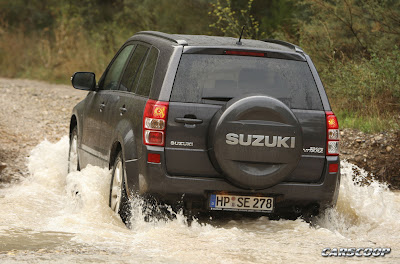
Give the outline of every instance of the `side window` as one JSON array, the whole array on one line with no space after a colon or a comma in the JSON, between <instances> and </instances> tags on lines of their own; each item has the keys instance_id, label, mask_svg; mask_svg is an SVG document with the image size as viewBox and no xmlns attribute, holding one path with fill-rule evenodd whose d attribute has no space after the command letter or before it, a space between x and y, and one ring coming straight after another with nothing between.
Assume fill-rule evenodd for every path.
<instances>
[{"instance_id":1,"label":"side window","mask_svg":"<svg viewBox=\"0 0 400 264\"><path fill-rule=\"evenodd\" d=\"M119 89L119 90L124 91L130 91L134 92L133 88L137 78L136 78L140 72L141 65L143 64L148 48L142 45L137 45L137 46L133 54L130 59L123 75Z\"/></svg>"},{"instance_id":2,"label":"side window","mask_svg":"<svg viewBox=\"0 0 400 264\"><path fill-rule=\"evenodd\" d=\"M150 51L141 74L140 81L136 91L137 94L145 96L149 96L150 90L152 85L155 69L157 62L159 52L156 48L152 47Z\"/></svg>"},{"instance_id":3,"label":"side window","mask_svg":"<svg viewBox=\"0 0 400 264\"><path fill-rule=\"evenodd\" d=\"M116 90L118 82L125 64L134 46L135 45L131 45L127 46L122 50L114 61L106 74L102 87L102 90Z\"/></svg>"}]
</instances>

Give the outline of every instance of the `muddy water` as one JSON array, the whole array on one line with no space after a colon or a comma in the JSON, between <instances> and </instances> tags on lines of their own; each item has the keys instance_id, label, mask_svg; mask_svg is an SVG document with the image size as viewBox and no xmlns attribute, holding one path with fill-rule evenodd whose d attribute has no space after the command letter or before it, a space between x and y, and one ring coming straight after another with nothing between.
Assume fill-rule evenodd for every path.
<instances>
[{"instance_id":1,"label":"muddy water","mask_svg":"<svg viewBox=\"0 0 400 264\"><path fill-rule=\"evenodd\" d=\"M257 263L316 262L371 261L373 257L325 258L321 257L321 250L326 247L334 248L347 247L390 247L392 252L384 257L374 258L375 262L400 263L400 194L389 191L386 187L373 182L368 188L353 184L354 166L342 161L342 180L338 204L335 209L325 212L317 221L313 227L301 220L291 221L287 220L271 221L265 217L254 219L221 220L205 224L194 221L189 227L184 216L178 214L175 220L144 222L136 210L132 220L133 225L130 231L108 207L108 191L111 174L106 170L90 166L80 172L66 174L68 139L65 137L57 143L42 142L33 150L28 162L30 177L19 184L0 189L0 263L97 263L101 262L114 263Z\"/></svg>"}]
</instances>

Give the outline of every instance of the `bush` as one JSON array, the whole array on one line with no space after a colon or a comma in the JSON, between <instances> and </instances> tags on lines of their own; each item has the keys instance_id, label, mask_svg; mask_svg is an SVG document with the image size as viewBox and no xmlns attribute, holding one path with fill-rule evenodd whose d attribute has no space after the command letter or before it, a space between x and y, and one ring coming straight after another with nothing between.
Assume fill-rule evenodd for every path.
<instances>
[{"instance_id":1,"label":"bush","mask_svg":"<svg viewBox=\"0 0 400 264\"><path fill-rule=\"evenodd\" d=\"M0 70L2 76L38 79L67 83L73 71L94 71L98 77L122 43L135 32L141 30L157 30L172 33L225 35L238 38L243 25L247 25L243 38L254 38L275 37L298 44L313 58L328 92L334 111L342 116L345 124L351 126L359 126L358 120L363 120L375 129L387 126L395 129L400 123L397 117L400 109L399 69L400 65L400 0L273 0L269 1L257 0L178 0L174 6L168 0L154 1L128 0L115 1L93 0L79 0L59 1L43 1L37 0L25 1L3 0L0 4Z\"/></svg>"},{"instance_id":2,"label":"bush","mask_svg":"<svg viewBox=\"0 0 400 264\"><path fill-rule=\"evenodd\" d=\"M385 54L381 56L377 54L372 54L370 59L363 58L358 62L353 60L345 61L334 60L330 64L321 71L321 76L325 84L330 99L334 109L342 111L354 112L363 116L379 116L386 117L400 112L400 51L398 47L394 47L391 53Z\"/></svg>"},{"instance_id":3,"label":"bush","mask_svg":"<svg viewBox=\"0 0 400 264\"><path fill-rule=\"evenodd\" d=\"M53 30L47 29L41 32L36 32L24 33L24 28L10 28L3 24L0 36L4 41L0 41L0 69L2 76L9 77L37 79L64 83L68 83L71 75L76 71L93 71L99 77L102 73L121 43L123 43L128 37L110 34L91 34L83 28L79 21L62 19L55 25Z\"/></svg>"},{"instance_id":4,"label":"bush","mask_svg":"<svg viewBox=\"0 0 400 264\"><path fill-rule=\"evenodd\" d=\"M299 9L308 10L298 17L299 33L298 42L314 60L323 81L331 102L333 109L339 116L339 121L346 127L358 128L368 132L373 131L393 129L399 129L400 121L400 49L400 1L391 0L302 0L298 5Z\"/></svg>"}]
</instances>

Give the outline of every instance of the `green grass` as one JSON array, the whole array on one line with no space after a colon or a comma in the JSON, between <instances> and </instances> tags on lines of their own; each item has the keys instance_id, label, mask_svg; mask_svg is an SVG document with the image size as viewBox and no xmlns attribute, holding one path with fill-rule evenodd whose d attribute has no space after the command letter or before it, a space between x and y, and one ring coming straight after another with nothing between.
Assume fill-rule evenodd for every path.
<instances>
[{"instance_id":1,"label":"green grass","mask_svg":"<svg viewBox=\"0 0 400 264\"><path fill-rule=\"evenodd\" d=\"M399 117L393 116L386 116L382 117L374 116L363 116L358 113L354 112L342 111L336 111L335 114L337 116L339 124L341 129L348 128L357 129L367 133L376 133L380 132L393 130L397 131L400 130L400 121Z\"/></svg>"}]
</instances>

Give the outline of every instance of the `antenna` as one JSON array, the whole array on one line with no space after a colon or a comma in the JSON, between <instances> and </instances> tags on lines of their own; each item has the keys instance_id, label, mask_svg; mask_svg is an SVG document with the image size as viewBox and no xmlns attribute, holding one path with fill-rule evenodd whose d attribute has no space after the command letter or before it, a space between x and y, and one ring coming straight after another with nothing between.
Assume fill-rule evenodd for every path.
<instances>
[{"instance_id":1,"label":"antenna","mask_svg":"<svg viewBox=\"0 0 400 264\"><path fill-rule=\"evenodd\" d=\"M241 33L239 39L236 43L238 45L242 45L241 38L242 40L242 36L245 28L245 24L242 28Z\"/></svg>"}]
</instances>

